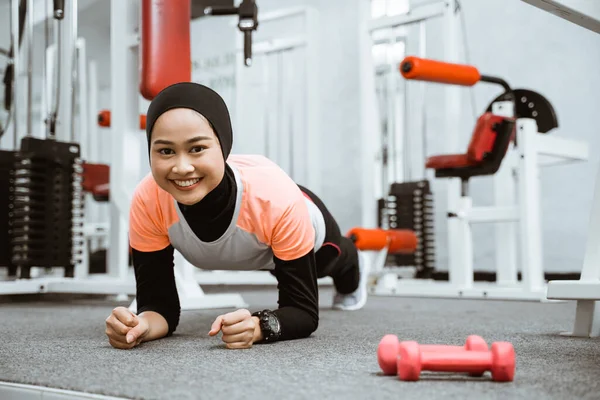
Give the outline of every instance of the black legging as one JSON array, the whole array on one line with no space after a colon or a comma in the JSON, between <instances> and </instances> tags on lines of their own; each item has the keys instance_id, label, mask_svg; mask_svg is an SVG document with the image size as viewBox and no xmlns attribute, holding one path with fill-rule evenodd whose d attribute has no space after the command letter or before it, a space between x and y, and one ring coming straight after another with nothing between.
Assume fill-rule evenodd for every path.
<instances>
[{"instance_id":1,"label":"black legging","mask_svg":"<svg viewBox=\"0 0 600 400\"><path fill-rule=\"evenodd\" d=\"M346 294L351 293L357 289L359 281L358 253L356 248L351 240L341 234L340 228L334 218L321 200L313 193L305 187L298 185L302 192L306 194L313 202L321 212L324 218L326 231L323 245L315 254L316 259L317 273L319 278L328 276L332 278L337 292L341 294Z\"/></svg>"}]
</instances>

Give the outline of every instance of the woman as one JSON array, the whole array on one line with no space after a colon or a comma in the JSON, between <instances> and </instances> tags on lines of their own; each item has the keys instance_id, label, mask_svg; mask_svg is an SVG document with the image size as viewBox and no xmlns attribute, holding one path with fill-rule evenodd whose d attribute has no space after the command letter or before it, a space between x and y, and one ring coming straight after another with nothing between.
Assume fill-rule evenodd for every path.
<instances>
[{"instance_id":1,"label":"woman","mask_svg":"<svg viewBox=\"0 0 600 400\"><path fill-rule=\"evenodd\" d=\"M368 267L351 241L341 235L338 225L319 198L305 188L299 186L278 166L263 156L249 155L230 155L233 137L229 113L223 100L216 92L199 84L186 82L173 85L160 92L149 106L146 125L151 173L142 180L135 190L130 212L130 241L137 288L137 315L122 307L116 308L106 320L106 333L113 348L128 349L144 342L172 335L179 323L180 307L174 276L173 252L175 248L191 263L199 268L211 270L270 270L278 282L278 309L253 312L243 309L216 317L209 332L212 337L222 331L222 339L228 349L248 348L258 342L270 342L308 337L319 326L317 278L331 276L335 285L334 309L359 310L366 303Z\"/></svg>"}]
</instances>

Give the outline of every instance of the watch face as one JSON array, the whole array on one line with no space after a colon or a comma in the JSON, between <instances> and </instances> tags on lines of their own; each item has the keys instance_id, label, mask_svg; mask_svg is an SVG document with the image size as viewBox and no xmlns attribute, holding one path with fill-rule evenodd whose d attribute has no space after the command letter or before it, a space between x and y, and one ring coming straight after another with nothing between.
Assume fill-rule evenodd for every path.
<instances>
[{"instance_id":1,"label":"watch face","mask_svg":"<svg viewBox=\"0 0 600 400\"><path fill-rule=\"evenodd\" d=\"M271 331L275 333L278 333L279 331L279 322L277 318L269 318L268 320L268 324Z\"/></svg>"}]
</instances>

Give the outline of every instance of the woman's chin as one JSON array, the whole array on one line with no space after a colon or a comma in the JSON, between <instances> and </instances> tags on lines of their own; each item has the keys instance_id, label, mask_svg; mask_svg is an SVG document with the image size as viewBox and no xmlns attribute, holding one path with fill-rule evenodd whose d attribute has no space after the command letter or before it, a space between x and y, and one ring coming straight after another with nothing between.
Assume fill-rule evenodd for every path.
<instances>
[{"instance_id":1,"label":"woman's chin","mask_svg":"<svg viewBox=\"0 0 600 400\"><path fill-rule=\"evenodd\" d=\"M197 203L201 201L205 196L201 191L194 190L187 193L182 193L178 191L175 193L171 193L175 200L180 203L184 205L192 205Z\"/></svg>"},{"instance_id":2,"label":"woman's chin","mask_svg":"<svg viewBox=\"0 0 600 400\"><path fill-rule=\"evenodd\" d=\"M188 195L184 195L178 194L173 196L178 203L189 206L195 204L200 201L203 198L199 196Z\"/></svg>"}]
</instances>

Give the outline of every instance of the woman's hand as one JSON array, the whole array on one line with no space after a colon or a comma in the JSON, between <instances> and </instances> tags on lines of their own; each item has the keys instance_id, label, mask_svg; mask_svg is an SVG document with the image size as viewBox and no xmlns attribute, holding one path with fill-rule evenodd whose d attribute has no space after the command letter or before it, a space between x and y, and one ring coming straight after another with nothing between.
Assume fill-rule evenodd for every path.
<instances>
[{"instance_id":1,"label":"woman's hand","mask_svg":"<svg viewBox=\"0 0 600 400\"><path fill-rule=\"evenodd\" d=\"M222 341L226 343L226 347L230 349L242 349L251 348L254 342L261 340L262 334L259 325L259 321L257 317L252 317L250 312L245 309L241 309L234 312L218 316L213 323L209 332L209 336L215 336L222 330Z\"/></svg>"},{"instance_id":2,"label":"woman's hand","mask_svg":"<svg viewBox=\"0 0 600 400\"><path fill-rule=\"evenodd\" d=\"M137 316L127 308L123 307L118 307L113 310L111 314L106 320L106 330L105 332L109 339L109 343L114 347L120 349L130 349L140 344L149 331L149 326L148 322L145 318Z\"/></svg>"}]
</instances>

